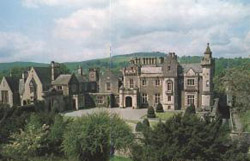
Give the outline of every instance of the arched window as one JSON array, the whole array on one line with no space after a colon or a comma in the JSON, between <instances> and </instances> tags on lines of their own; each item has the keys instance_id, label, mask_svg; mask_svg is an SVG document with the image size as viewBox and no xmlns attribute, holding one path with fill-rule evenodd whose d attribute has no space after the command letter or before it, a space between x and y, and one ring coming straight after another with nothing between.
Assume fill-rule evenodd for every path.
<instances>
[{"instance_id":1,"label":"arched window","mask_svg":"<svg viewBox=\"0 0 250 161\"><path fill-rule=\"evenodd\" d=\"M169 80L165 83L167 83L167 91L172 91L173 89L173 82L170 80Z\"/></svg>"}]
</instances>

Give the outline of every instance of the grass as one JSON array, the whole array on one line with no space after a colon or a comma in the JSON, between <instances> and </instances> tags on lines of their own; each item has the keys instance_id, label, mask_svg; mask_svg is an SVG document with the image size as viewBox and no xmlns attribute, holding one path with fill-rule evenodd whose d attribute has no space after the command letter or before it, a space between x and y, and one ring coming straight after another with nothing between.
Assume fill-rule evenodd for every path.
<instances>
[{"instance_id":1,"label":"grass","mask_svg":"<svg viewBox=\"0 0 250 161\"><path fill-rule=\"evenodd\" d=\"M245 112L240 114L239 117L240 115L240 119L243 126L245 132L250 132L250 110L249 110Z\"/></svg>"},{"instance_id":2,"label":"grass","mask_svg":"<svg viewBox=\"0 0 250 161\"><path fill-rule=\"evenodd\" d=\"M36 161L68 161L70 160L62 157L39 157L41 158L37 157L35 158L31 158L31 160ZM132 161L131 159L123 157L114 156L114 157L109 160L111 161Z\"/></svg>"},{"instance_id":3,"label":"grass","mask_svg":"<svg viewBox=\"0 0 250 161\"><path fill-rule=\"evenodd\" d=\"M162 120L167 120L173 116L174 116L175 112L165 112L161 113L156 113L156 117Z\"/></svg>"},{"instance_id":4,"label":"grass","mask_svg":"<svg viewBox=\"0 0 250 161\"><path fill-rule=\"evenodd\" d=\"M109 161L133 161L131 159L122 157L114 156L116 157L114 157Z\"/></svg>"}]
</instances>

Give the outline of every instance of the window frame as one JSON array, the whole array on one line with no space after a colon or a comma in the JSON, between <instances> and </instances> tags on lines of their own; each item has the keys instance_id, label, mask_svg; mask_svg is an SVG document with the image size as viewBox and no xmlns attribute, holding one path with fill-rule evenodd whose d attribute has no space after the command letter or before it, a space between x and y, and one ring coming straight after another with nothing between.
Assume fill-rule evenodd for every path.
<instances>
[{"instance_id":1,"label":"window frame","mask_svg":"<svg viewBox=\"0 0 250 161\"><path fill-rule=\"evenodd\" d=\"M144 77L144 79L142 79L142 86L147 86L147 81Z\"/></svg>"},{"instance_id":2,"label":"window frame","mask_svg":"<svg viewBox=\"0 0 250 161\"><path fill-rule=\"evenodd\" d=\"M134 88L134 79L130 79L129 82L129 86L130 88Z\"/></svg>"},{"instance_id":3,"label":"window frame","mask_svg":"<svg viewBox=\"0 0 250 161\"><path fill-rule=\"evenodd\" d=\"M195 79L193 78L188 78L187 81L187 85L190 86L195 86Z\"/></svg>"},{"instance_id":4,"label":"window frame","mask_svg":"<svg viewBox=\"0 0 250 161\"><path fill-rule=\"evenodd\" d=\"M187 105L194 105L195 101L195 96L193 95L187 95Z\"/></svg>"},{"instance_id":5,"label":"window frame","mask_svg":"<svg viewBox=\"0 0 250 161\"><path fill-rule=\"evenodd\" d=\"M103 104L104 102L104 96L97 96L96 100L97 104Z\"/></svg>"},{"instance_id":6,"label":"window frame","mask_svg":"<svg viewBox=\"0 0 250 161\"><path fill-rule=\"evenodd\" d=\"M107 91L111 91L111 82L106 82L106 89Z\"/></svg>"},{"instance_id":7,"label":"window frame","mask_svg":"<svg viewBox=\"0 0 250 161\"><path fill-rule=\"evenodd\" d=\"M160 93L155 93L154 98L155 105L156 104L161 103L161 97Z\"/></svg>"},{"instance_id":8,"label":"window frame","mask_svg":"<svg viewBox=\"0 0 250 161\"><path fill-rule=\"evenodd\" d=\"M142 93L142 104L147 104L148 102L148 94L146 93Z\"/></svg>"},{"instance_id":9,"label":"window frame","mask_svg":"<svg viewBox=\"0 0 250 161\"><path fill-rule=\"evenodd\" d=\"M161 85L161 81L158 77L156 80L155 78L155 86L160 86Z\"/></svg>"}]
</instances>

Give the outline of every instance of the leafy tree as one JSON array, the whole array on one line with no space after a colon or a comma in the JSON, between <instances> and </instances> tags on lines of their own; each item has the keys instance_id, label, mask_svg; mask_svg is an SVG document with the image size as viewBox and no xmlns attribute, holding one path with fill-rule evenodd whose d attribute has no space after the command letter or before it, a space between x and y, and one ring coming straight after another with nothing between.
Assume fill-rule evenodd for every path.
<instances>
[{"instance_id":1,"label":"leafy tree","mask_svg":"<svg viewBox=\"0 0 250 161\"><path fill-rule=\"evenodd\" d=\"M21 129L20 132L15 133L11 135L11 137L12 141L3 148L4 152L4 154L14 159L21 159L25 160L25 158L27 158L31 156L35 156L39 155L43 152L42 150L47 144L45 143L47 138L49 125L48 127L46 124L41 124L40 120L39 119L36 115L32 114L30 118L30 122L26 125L24 130Z\"/></svg>"},{"instance_id":2,"label":"leafy tree","mask_svg":"<svg viewBox=\"0 0 250 161\"><path fill-rule=\"evenodd\" d=\"M101 112L99 113L95 113L91 115L83 116L77 119L68 125L66 131L64 135L63 145L63 149L66 155L71 159L75 159L83 161L107 161L112 153L113 154L114 150L122 150L122 149L126 150L131 144L133 140L133 135L128 125L121 119L115 114L110 114L106 112Z\"/></svg>"},{"instance_id":3,"label":"leafy tree","mask_svg":"<svg viewBox=\"0 0 250 161\"><path fill-rule=\"evenodd\" d=\"M243 151L238 144L232 142L228 136L228 133L223 126L220 119L210 122L204 121L199 118L196 115L190 114L183 116L179 114L173 117L165 122L166 123L160 122L155 127L143 132L143 137L136 142L134 144L131 148L131 156L134 161L165 161L180 160L209 161L225 161L229 160L244 161L248 160L246 151L246 147Z\"/></svg>"},{"instance_id":4,"label":"leafy tree","mask_svg":"<svg viewBox=\"0 0 250 161\"><path fill-rule=\"evenodd\" d=\"M234 107L235 107L237 111L243 111L250 110L250 106L249 102L250 98L250 65L245 65L240 67L228 69L225 74L219 79L222 83L223 82L220 89L223 92L225 92L230 95L233 96L234 100Z\"/></svg>"},{"instance_id":5,"label":"leafy tree","mask_svg":"<svg viewBox=\"0 0 250 161\"><path fill-rule=\"evenodd\" d=\"M69 74L70 72L70 70L65 64L61 63L59 67L58 72L61 74Z\"/></svg>"}]
</instances>

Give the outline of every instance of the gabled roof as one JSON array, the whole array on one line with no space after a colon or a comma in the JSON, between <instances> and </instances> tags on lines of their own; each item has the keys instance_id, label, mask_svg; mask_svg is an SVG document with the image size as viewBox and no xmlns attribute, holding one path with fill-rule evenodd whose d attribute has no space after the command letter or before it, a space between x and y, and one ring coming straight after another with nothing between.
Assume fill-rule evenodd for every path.
<instances>
[{"instance_id":1,"label":"gabled roof","mask_svg":"<svg viewBox=\"0 0 250 161\"><path fill-rule=\"evenodd\" d=\"M189 71L191 69L195 70L193 71L197 73L202 73L202 68L200 63L195 63L197 64L181 64L182 68L183 68L183 72L185 73Z\"/></svg>"},{"instance_id":2,"label":"gabled roof","mask_svg":"<svg viewBox=\"0 0 250 161\"><path fill-rule=\"evenodd\" d=\"M58 76L55 81L52 82L53 85L68 85L69 84L71 79L73 75L71 74L62 74Z\"/></svg>"},{"instance_id":3,"label":"gabled roof","mask_svg":"<svg viewBox=\"0 0 250 161\"><path fill-rule=\"evenodd\" d=\"M16 92L20 91L19 90L19 79L14 77L4 77L6 80L10 88L13 93Z\"/></svg>"},{"instance_id":4,"label":"gabled roof","mask_svg":"<svg viewBox=\"0 0 250 161\"><path fill-rule=\"evenodd\" d=\"M110 77L110 79L114 78L115 79L119 79L119 76L116 76L116 75L111 72L113 71L107 70L100 76L100 79L107 77Z\"/></svg>"},{"instance_id":5,"label":"gabled roof","mask_svg":"<svg viewBox=\"0 0 250 161\"><path fill-rule=\"evenodd\" d=\"M51 68L49 67L33 67L37 74L39 78L43 85L47 85L51 84Z\"/></svg>"}]
</instances>

